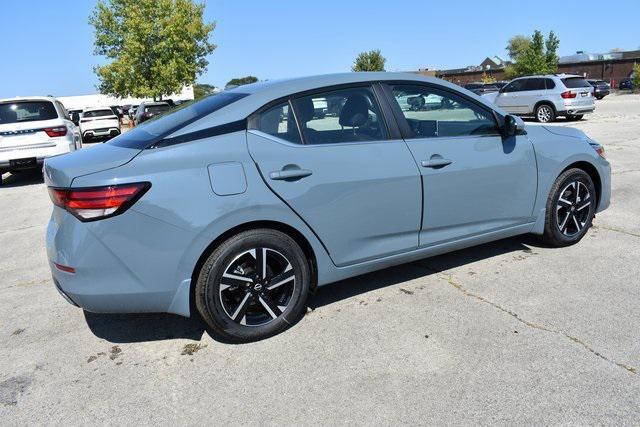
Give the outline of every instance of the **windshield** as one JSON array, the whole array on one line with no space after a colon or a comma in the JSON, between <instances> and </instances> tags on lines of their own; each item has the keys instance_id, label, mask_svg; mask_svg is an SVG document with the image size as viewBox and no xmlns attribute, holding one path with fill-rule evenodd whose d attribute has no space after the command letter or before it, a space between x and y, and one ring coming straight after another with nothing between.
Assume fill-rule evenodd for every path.
<instances>
[{"instance_id":1,"label":"windshield","mask_svg":"<svg viewBox=\"0 0 640 427\"><path fill-rule=\"evenodd\" d=\"M14 123L29 122L34 121L49 120L58 118L57 112L52 102L48 101L19 101L17 102L0 103L0 125Z\"/></svg>"},{"instance_id":2,"label":"windshield","mask_svg":"<svg viewBox=\"0 0 640 427\"><path fill-rule=\"evenodd\" d=\"M115 114L110 110L105 110L95 110L87 111L82 114L82 117L86 118L99 117L108 116L112 116Z\"/></svg>"},{"instance_id":3,"label":"windshield","mask_svg":"<svg viewBox=\"0 0 640 427\"><path fill-rule=\"evenodd\" d=\"M563 78L562 81L565 86L570 89L575 88L591 87L591 86L584 78L578 77L574 77L570 78Z\"/></svg>"},{"instance_id":4,"label":"windshield","mask_svg":"<svg viewBox=\"0 0 640 427\"><path fill-rule=\"evenodd\" d=\"M196 120L201 118L238 100L247 96L249 94L230 92L224 92L209 96L197 102L184 104L179 106L170 113L148 121L117 137L107 143L117 146L128 148L144 149L160 139L170 134Z\"/></svg>"}]
</instances>

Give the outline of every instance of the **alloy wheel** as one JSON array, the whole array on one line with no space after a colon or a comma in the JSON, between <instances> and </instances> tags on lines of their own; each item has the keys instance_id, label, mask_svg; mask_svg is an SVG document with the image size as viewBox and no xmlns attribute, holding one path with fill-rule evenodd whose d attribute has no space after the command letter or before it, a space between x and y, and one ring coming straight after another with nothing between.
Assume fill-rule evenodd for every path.
<instances>
[{"instance_id":1,"label":"alloy wheel","mask_svg":"<svg viewBox=\"0 0 640 427\"><path fill-rule=\"evenodd\" d=\"M226 267L219 281L219 294L222 307L231 320L243 326L262 326L274 320L282 315L289 305L293 296L296 283L295 272L289 260L281 253L273 249L262 247L258 247L246 251L235 257Z\"/></svg>"},{"instance_id":2,"label":"alloy wheel","mask_svg":"<svg viewBox=\"0 0 640 427\"><path fill-rule=\"evenodd\" d=\"M537 108L537 118L539 122L545 123L550 122L553 116L553 111L550 106L546 105L543 105Z\"/></svg>"},{"instance_id":3,"label":"alloy wheel","mask_svg":"<svg viewBox=\"0 0 640 427\"><path fill-rule=\"evenodd\" d=\"M560 232L568 237L572 237L580 233L588 223L592 198L588 188L584 183L576 180L566 185L562 190L558 199L556 207L556 223Z\"/></svg>"}]
</instances>

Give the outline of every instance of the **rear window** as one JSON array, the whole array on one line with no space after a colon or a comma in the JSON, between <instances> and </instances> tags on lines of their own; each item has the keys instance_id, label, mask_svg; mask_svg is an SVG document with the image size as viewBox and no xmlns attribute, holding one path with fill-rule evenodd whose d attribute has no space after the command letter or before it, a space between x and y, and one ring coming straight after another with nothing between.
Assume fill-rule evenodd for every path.
<instances>
[{"instance_id":1,"label":"rear window","mask_svg":"<svg viewBox=\"0 0 640 427\"><path fill-rule=\"evenodd\" d=\"M108 143L116 146L128 148L142 149L146 148L168 135L178 130L192 122L248 96L246 93L228 92L222 92L205 98L195 103L186 103L178 107L168 114L160 116L156 119L152 119L141 124L111 140Z\"/></svg>"},{"instance_id":2,"label":"rear window","mask_svg":"<svg viewBox=\"0 0 640 427\"><path fill-rule=\"evenodd\" d=\"M147 112L155 114L161 113L169 110L170 109L169 105L151 105L145 107L145 112Z\"/></svg>"},{"instance_id":3,"label":"rear window","mask_svg":"<svg viewBox=\"0 0 640 427\"><path fill-rule=\"evenodd\" d=\"M112 110L108 109L103 109L105 110L95 110L87 111L82 114L83 117L88 118L100 117L109 116L113 116L114 114Z\"/></svg>"},{"instance_id":4,"label":"rear window","mask_svg":"<svg viewBox=\"0 0 640 427\"><path fill-rule=\"evenodd\" d=\"M565 78L561 79L563 83L566 87L570 89L575 88L591 87L591 85L585 79L577 77L572 77L574 78Z\"/></svg>"},{"instance_id":5,"label":"rear window","mask_svg":"<svg viewBox=\"0 0 640 427\"><path fill-rule=\"evenodd\" d=\"M20 101L16 102L0 103L0 125L4 124L28 122L34 121L49 120L58 118L57 112L52 102L46 101Z\"/></svg>"}]
</instances>

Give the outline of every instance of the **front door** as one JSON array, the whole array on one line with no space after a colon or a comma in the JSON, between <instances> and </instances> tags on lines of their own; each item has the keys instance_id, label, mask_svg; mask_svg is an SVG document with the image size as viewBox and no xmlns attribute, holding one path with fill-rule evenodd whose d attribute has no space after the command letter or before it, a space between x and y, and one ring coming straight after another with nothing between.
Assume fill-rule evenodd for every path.
<instances>
[{"instance_id":1,"label":"front door","mask_svg":"<svg viewBox=\"0 0 640 427\"><path fill-rule=\"evenodd\" d=\"M424 203L422 229L420 235L420 246L427 246L524 224L534 221L532 214L537 188L537 172L533 146L526 136L503 138L499 132L493 113L487 107L440 87L408 84L391 85L388 92L395 99L409 97L440 98L438 105L432 102L430 107L401 109L400 104L394 106L399 119L406 119L407 143L419 166L423 180Z\"/></svg>"},{"instance_id":2,"label":"front door","mask_svg":"<svg viewBox=\"0 0 640 427\"><path fill-rule=\"evenodd\" d=\"M513 114L525 114L529 112L526 96L525 87L528 79L519 79L511 82L502 88L502 89L496 96L494 103L506 111Z\"/></svg>"},{"instance_id":3,"label":"front door","mask_svg":"<svg viewBox=\"0 0 640 427\"><path fill-rule=\"evenodd\" d=\"M401 139L391 140L372 87L361 86L329 91L288 100L253 116L247 138L249 150L268 186L310 226L322 241L336 265L341 266L415 249L418 245L421 214L421 188L420 175L410 151Z\"/></svg>"}]
</instances>

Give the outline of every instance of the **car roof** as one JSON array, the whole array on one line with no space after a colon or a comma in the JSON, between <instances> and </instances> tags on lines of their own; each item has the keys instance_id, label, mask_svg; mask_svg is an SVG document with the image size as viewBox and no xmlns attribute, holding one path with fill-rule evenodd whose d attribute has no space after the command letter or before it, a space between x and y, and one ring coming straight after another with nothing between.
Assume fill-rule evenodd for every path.
<instances>
[{"instance_id":1,"label":"car roof","mask_svg":"<svg viewBox=\"0 0 640 427\"><path fill-rule=\"evenodd\" d=\"M220 92L214 96L227 93L248 95L232 103L232 108L225 107L186 126L172 136L176 136L206 127L220 125L235 121L242 120L265 105L275 100L302 92L325 88L332 86L372 82L399 81L422 83L429 83L450 89L456 92L461 92L492 109L496 110L502 114L507 114L502 110L494 105L487 100L460 86L434 77L429 77L415 73L385 72L353 72L349 73L330 74L265 81L240 86Z\"/></svg>"},{"instance_id":2,"label":"car roof","mask_svg":"<svg viewBox=\"0 0 640 427\"><path fill-rule=\"evenodd\" d=\"M96 111L103 110L107 110L112 111L110 107L87 107L83 109L83 112Z\"/></svg>"},{"instance_id":3,"label":"car roof","mask_svg":"<svg viewBox=\"0 0 640 427\"><path fill-rule=\"evenodd\" d=\"M29 96L27 97L20 97L8 98L0 99L0 103L16 102L33 101L48 101L53 102L57 101L57 99L53 97L45 96Z\"/></svg>"}]
</instances>

